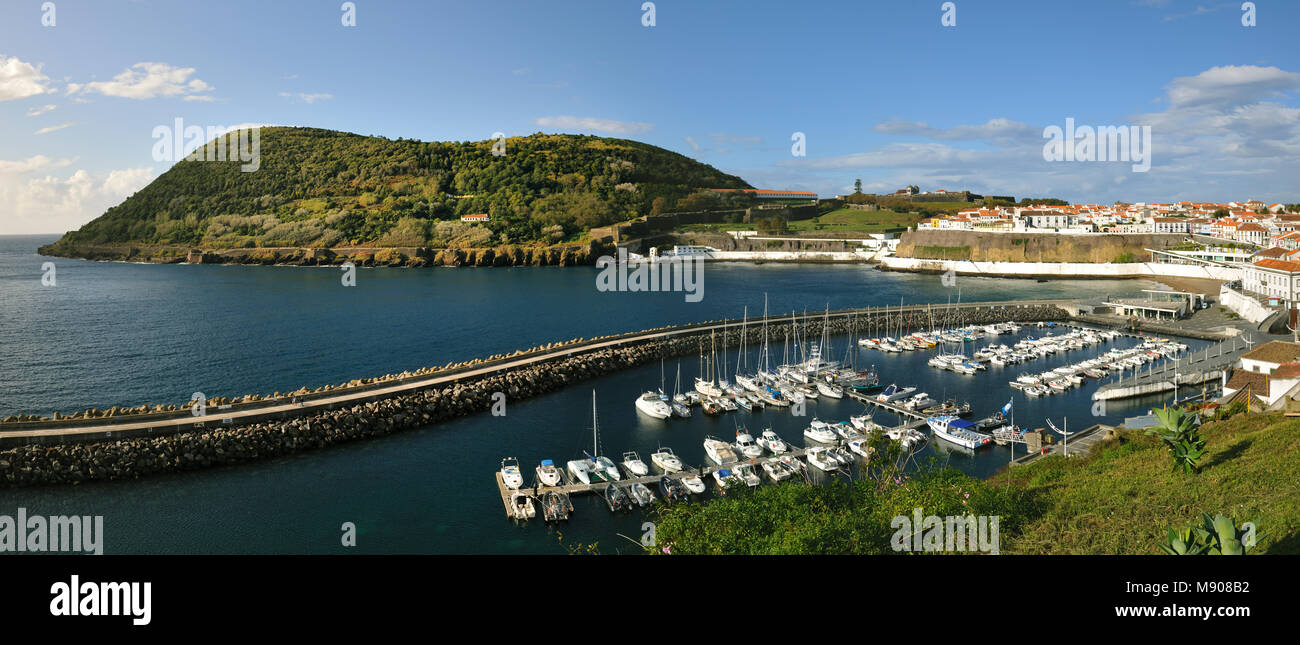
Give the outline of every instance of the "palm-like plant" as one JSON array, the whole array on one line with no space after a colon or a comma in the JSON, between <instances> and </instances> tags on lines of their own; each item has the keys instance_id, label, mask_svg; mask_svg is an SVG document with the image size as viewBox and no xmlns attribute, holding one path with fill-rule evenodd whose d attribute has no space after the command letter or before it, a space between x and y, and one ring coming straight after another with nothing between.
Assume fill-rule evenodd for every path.
<instances>
[{"instance_id":1,"label":"palm-like plant","mask_svg":"<svg viewBox=\"0 0 1300 645\"><path fill-rule=\"evenodd\" d=\"M1160 424L1146 430L1145 434L1157 436L1171 452L1173 462L1172 470L1192 473L1198 471L1197 462L1208 452L1205 448L1207 441L1199 432L1196 415L1179 408L1162 408L1154 411Z\"/></svg>"},{"instance_id":2,"label":"palm-like plant","mask_svg":"<svg viewBox=\"0 0 1300 645\"><path fill-rule=\"evenodd\" d=\"M1202 526L1188 526L1181 529L1169 529L1167 541L1157 546L1165 553L1171 555L1246 555L1253 549L1258 540L1254 530L1254 523L1250 522L1243 523L1241 528L1237 527L1233 519L1222 515L1210 516L1204 513Z\"/></svg>"}]
</instances>

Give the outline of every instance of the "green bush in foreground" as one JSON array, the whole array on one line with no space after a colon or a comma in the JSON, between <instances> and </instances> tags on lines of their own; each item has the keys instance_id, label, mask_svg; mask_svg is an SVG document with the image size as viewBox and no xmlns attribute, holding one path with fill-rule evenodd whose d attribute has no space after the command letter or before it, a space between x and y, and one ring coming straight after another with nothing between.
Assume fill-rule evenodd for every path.
<instances>
[{"instance_id":1,"label":"green bush in foreground","mask_svg":"<svg viewBox=\"0 0 1300 645\"><path fill-rule=\"evenodd\" d=\"M1164 408L1155 410L1155 415L1161 423L1147 430L1145 434L1157 436L1170 452L1173 470L1188 473L1198 472L1198 462L1207 452L1205 447L1207 442L1199 431L1197 424L1197 416L1180 408Z\"/></svg>"},{"instance_id":2,"label":"green bush in foreground","mask_svg":"<svg viewBox=\"0 0 1300 645\"><path fill-rule=\"evenodd\" d=\"M1204 513L1202 526L1189 526L1178 529L1169 529L1167 540L1158 546L1165 553L1171 555L1246 555L1255 547L1258 538L1256 534L1254 522L1245 522L1239 529L1233 519L1222 515L1217 515L1212 518Z\"/></svg>"}]
</instances>

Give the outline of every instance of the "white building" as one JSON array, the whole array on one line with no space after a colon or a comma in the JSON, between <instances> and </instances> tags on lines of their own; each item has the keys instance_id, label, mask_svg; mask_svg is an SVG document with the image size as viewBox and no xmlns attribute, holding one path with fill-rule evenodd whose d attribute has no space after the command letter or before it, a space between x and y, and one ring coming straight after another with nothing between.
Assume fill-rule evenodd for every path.
<instances>
[{"instance_id":1,"label":"white building","mask_svg":"<svg viewBox=\"0 0 1300 645\"><path fill-rule=\"evenodd\" d=\"M1291 308L1292 303L1300 302L1300 262L1276 259L1263 258L1243 267L1242 276L1242 285L1246 290L1268 297L1273 305L1284 305Z\"/></svg>"}]
</instances>

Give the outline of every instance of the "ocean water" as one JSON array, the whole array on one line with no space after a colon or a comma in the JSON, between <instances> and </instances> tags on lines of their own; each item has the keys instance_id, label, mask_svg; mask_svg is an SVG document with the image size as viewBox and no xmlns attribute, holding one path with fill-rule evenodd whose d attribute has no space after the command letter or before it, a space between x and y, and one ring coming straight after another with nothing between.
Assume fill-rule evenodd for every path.
<instances>
[{"instance_id":1,"label":"ocean water","mask_svg":"<svg viewBox=\"0 0 1300 645\"><path fill-rule=\"evenodd\" d=\"M596 290L594 268L358 269L356 287L342 287L338 268L145 265L42 258L34 250L54 236L0 236L0 416L165 402L182 404L197 390L210 396L287 391L511 351L551 342L702 320L760 315L766 293L773 315L844 307L1059 297L1096 298L1137 294L1152 283L1141 281L1049 281L961 278L950 288L938 276L883 272L864 265L708 264L701 302L691 303L680 293L610 293ZM528 400L509 402L506 416L476 415L394 436L257 463L140 480L0 491L0 512L104 515L107 553L564 553L567 545L598 543L603 552L633 551L643 518L635 514L613 516L592 497L577 497L574 518L555 530L538 521L522 526L506 519L492 476L503 457L519 457L528 481L541 458L563 463L591 447L591 391L597 394L603 452L615 457L630 449L645 458L660 445L670 446L690 464L702 463L704 436L732 437L740 424L756 432L768 427L800 446L805 420L779 410L658 422L638 414L632 405L637 393L660 384L660 365L631 369ZM1076 362L1113 345L966 377L929 368L924 353L886 355L848 347L848 338L835 338L829 355L877 366L883 381L915 385L934 396L970 400L982 417L1014 398L1018 424L1037 428L1048 416L1076 428L1143 412L1160 398L1111 403L1102 419L1091 415L1090 386L1052 397L1030 400L1006 386L1020 371ZM923 452L982 477L1006 464L1011 454L1002 446L970 454L935 446ZM808 415L837 421L862 412L862 404L822 399L808 404ZM356 523L359 543L350 551L340 545L340 525ZM682 384L691 383L698 367L694 358L681 360ZM42 284L44 262L54 262L55 285ZM664 365L668 390L673 388L678 361Z\"/></svg>"}]
</instances>

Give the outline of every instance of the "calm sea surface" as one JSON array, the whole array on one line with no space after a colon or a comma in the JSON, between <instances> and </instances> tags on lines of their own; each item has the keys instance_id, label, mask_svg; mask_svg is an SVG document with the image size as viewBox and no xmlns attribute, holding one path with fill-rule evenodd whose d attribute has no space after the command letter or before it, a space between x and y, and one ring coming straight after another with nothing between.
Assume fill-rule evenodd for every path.
<instances>
[{"instance_id":1,"label":"calm sea surface","mask_svg":"<svg viewBox=\"0 0 1300 645\"><path fill-rule=\"evenodd\" d=\"M146 403L185 403L196 390L211 396L288 391L473 358L557 341L702 320L761 315L765 292L773 314L907 303L1133 295L1152 284L1144 281L1050 281L959 278L955 287L944 287L939 276L883 272L861 265L710 264L706 267L702 302L686 302L682 293L609 293L595 290L595 268L358 269L356 287L342 287L339 268L143 265L42 258L34 250L56 236L0 236L0 414L45 414ZM0 515L26 506L29 514L104 515L107 553L337 553L342 522L357 524L359 553L563 553L559 534L537 521L521 527L506 519L492 477L503 457L518 457L530 482L537 462L549 457L561 465L591 445L591 393L597 392L603 452L616 456L633 449L645 458L660 445L670 446L690 464L702 463L704 436L732 437L738 423L756 431L769 427L799 446L806 420L775 411L657 421L636 413L632 400L644 389L660 386L659 364L633 369L524 401L510 402L506 417L476 415L402 434L270 461L137 481L0 491ZM981 417L1014 397L1006 382L1027 369L1042 371L1136 341L1125 339L1097 348L964 377L925 366L929 353L889 354L853 349L858 365L876 365L884 382L916 385L933 396L970 400ZM1089 386L1038 400L1014 393L1017 423L1033 427L1069 416L1072 428L1143 412L1160 398L1111 403L1103 420L1092 417ZM574 518L561 528L564 543L599 542L602 551L635 550L621 535L640 536L640 515L613 516L592 498L577 497ZM986 476L1009 461L1008 448L985 449L974 456L932 446L924 450L976 476ZM809 404L808 415L837 420L861 413L862 404L822 399ZM680 362L684 385L697 375L695 359ZM831 358L845 357L849 339L834 338ZM54 262L54 286L42 285L44 262ZM665 365L671 391L678 362ZM1047 330L1026 327L1019 336L1045 334Z\"/></svg>"}]
</instances>

